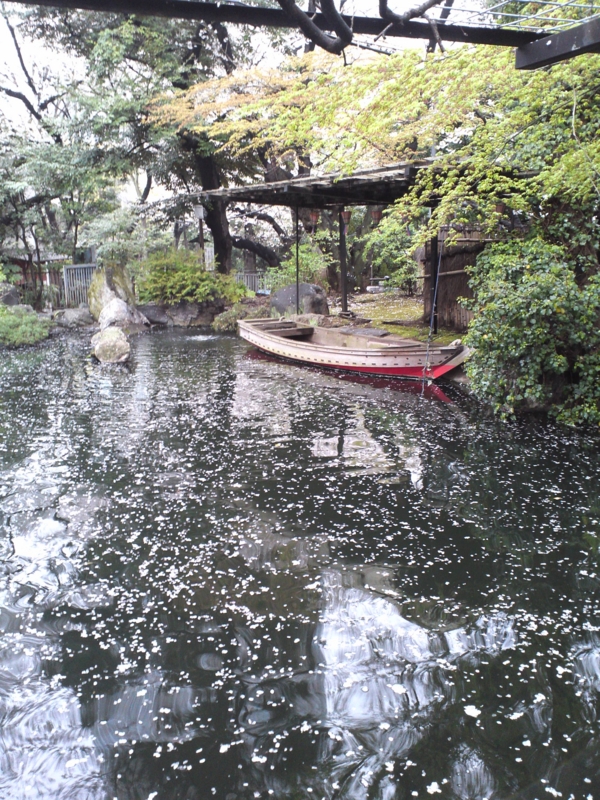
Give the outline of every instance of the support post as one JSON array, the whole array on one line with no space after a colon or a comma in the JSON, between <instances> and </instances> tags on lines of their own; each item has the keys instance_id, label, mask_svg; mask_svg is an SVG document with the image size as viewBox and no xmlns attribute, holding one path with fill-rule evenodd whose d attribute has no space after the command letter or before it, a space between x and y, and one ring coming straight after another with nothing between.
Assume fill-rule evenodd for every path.
<instances>
[{"instance_id":1,"label":"support post","mask_svg":"<svg viewBox=\"0 0 600 800\"><path fill-rule=\"evenodd\" d=\"M438 330L437 288L438 278L439 254L438 238L436 234L430 241L430 263L431 285L431 312L433 323L432 329L434 334L437 334Z\"/></svg>"},{"instance_id":2,"label":"support post","mask_svg":"<svg viewBox=\"0 0 600 800\"><path fill-rule=\"evenodd\" d=\"M295 213L296 214L295 221L296 255L296 314L300 314L299 291L299 213L298 206L296 206Z\"/></svg>"},{"instance_id":3,"label":"support post","mask_svg":"<svg viewBox=\"0 0 600 800\"><path fill-rule=\"evenodd\" d=\"M340 263L340 286L342 309L342 313L348 313L347 290L347 261L345 224L342 215L343 207L340 207L339 214L339 241Z\"/></svg>"}]
</instances>

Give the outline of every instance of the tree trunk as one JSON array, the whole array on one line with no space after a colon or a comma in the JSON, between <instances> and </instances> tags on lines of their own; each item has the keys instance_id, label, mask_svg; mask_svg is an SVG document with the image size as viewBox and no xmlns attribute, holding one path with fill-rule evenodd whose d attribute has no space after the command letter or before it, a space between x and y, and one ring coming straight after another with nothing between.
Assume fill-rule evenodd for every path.
<instances>
[{"instance_id":1,"label":"tree trunk","mask_svg":"<svg viewBox=\"0 0 600 800\"><path fill-rule=\"evenodd\" d=\"M226 212L227 204L224 200L212 200L206 211L206 223L211 232L213 237L215 257L218 271L227 274L231 268L232 244ZM196 136L187 130L180 134L183 149L192 154L195 169L204 190L219 189L222 184L220 173L215 158L211 155L202 155L201 148L205 144Z\"/></svg>"}]
</instances>

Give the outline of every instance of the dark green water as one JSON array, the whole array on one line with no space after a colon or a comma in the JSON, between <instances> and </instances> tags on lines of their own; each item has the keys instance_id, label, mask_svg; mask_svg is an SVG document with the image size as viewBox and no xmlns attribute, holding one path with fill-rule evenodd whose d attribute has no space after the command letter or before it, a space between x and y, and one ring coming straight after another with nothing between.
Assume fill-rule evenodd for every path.
<instances>
[{"instance_id":1,"label":"dark green water","mask_svg":"<svg viewBox=\"0 0 600 800\"><path fill-rule=\"evenodd\" d=\"M135 339L129 368L96 366L86 358L87 338L62 338L35 350L0 355L0 800L182 800L271 798L412 800L416 798L600 800L599 635L600 454L597 440L538 422L501 425L451 390L455 406L400 391L250 357L246 345L232 338L162 333Z\"/></svg>"}]
</instances>

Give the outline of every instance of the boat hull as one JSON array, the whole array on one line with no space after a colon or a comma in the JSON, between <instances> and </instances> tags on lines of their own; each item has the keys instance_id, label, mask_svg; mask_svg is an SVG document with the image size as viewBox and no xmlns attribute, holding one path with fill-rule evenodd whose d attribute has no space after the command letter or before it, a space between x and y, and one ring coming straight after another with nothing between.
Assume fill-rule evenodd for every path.
<instances>
[{"instance_id":1,"label":"boat hull","mask_svg":"<svg viewBox=\"0 0 600 800\"><path fill-rule=\"evenodd\" d=\"M313 329L289 323L260 320L247 320L238 322L241 337L265 353L297 363L366 375L421 380L435 380L446 374L464 361L468 352L465 347L459 346L445 348L431 347L419 342L391 337L387 339L363 337L360 348L356 346L358 336L347 336L348 346L339 346L339 341L346 342L337 331L329 329ZM303 331L307 332L303 341L286 336L303 335ZM327 340L333 338L338 339L338 346L329 344Z\"/></svg>"}]
</instances>

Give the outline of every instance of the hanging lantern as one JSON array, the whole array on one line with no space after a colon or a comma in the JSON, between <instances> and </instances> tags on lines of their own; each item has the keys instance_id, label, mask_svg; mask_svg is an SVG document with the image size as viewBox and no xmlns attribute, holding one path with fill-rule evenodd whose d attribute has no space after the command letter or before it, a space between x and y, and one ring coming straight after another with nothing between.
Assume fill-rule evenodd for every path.
<instances>
[{"instance_id":1,"label":"hanging lantern","mask_svg":"<svg viewBox=\"0 0 600 800\"><path fill-rule=\"evenodd\" d=\"M343 210L341 213L342 219L345 225L347 226L350 222L352 213L351 210Z\"/></svg>"},{"instance_id":2,"label":"hanging lantern","mask_svg":"<svg viewBox=\"0 0 600 800\"><path fill-rule=\"evenodd\" d=\"M378 225L382 218L383 212L381 208L375 207L371 212L371 217L376 227Z\"/></svg>"},{"instance_id":3,"label":"hanging lantern","mask_svg":"<svg viewBox=\"0 0 600 800\"><path fill-rule=\"evenodd\" d=\"M320 211L317 209L311 209L310 212L309 217L310 215L310 221L313 227L316 227L319 222L320 218Z\"/></svg>"}]
</instances>

